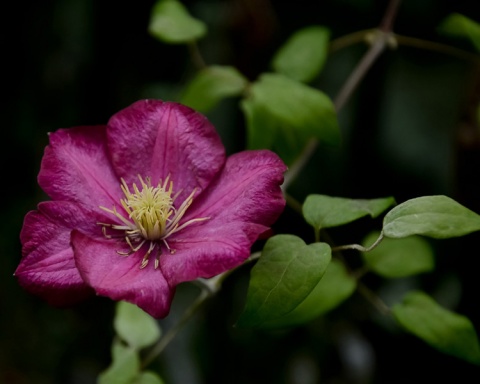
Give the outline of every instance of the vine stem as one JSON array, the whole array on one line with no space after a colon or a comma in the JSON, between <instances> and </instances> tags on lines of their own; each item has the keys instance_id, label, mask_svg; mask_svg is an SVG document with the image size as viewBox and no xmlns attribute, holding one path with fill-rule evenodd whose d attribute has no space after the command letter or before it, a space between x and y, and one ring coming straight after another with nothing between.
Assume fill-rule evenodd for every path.
<instances>
[{"instance_id":1,"label":"vine stem","mask_svg":"<svg viewBox=\"0 0 480 384\"><path fill-rule=\"evenodd\" d=\"M379 28L372 34L374 38L369 48L343 85L334 101L335 108L338 113L344 106L374 63L385 49L392 38L392 34L393 22L397 13L401 0L391 0L388 6ZM285 174L284 181L282 188L284 192L298 175L312 156L318 145L318 140L312 138L307 144L298 158ZM366 34L371 33L369 29Z\"/></svg>"},{"instance_id":2,"label":"vine stem","mask_svg":"<svg viewBox=\"0 0 480 384\"><path fill-rule=\"evenodd\" d=\"M212 294L208 289L204 288L196 299L186 310L178 322L175 323L158 341L149 351L142 360L141 368L143 369L151 363L166 347L174 338L183 327L193 316L201 307L205 302Z\"/></svg>"},{"instance_id":3,"label":"vine stem","mask_svg":"<svg viewBox=\"0 0 480 384\"><path fill-rule=\"evenodd\" d=\"M357 288L360 294L365 298L381 313L385 315L390 315L391 313L391 309L373 292L366 286L362 283L358 281L357 282Z\"/></svg>"}]
</instances>

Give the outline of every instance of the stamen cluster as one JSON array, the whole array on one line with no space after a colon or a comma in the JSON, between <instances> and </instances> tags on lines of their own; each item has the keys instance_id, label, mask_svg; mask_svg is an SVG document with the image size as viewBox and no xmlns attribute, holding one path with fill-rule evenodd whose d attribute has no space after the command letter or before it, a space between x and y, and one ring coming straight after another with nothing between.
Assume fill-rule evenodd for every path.
<instances>
[{"instance_id":1,"label":"stamen cluster","mask_svg":"<svg viewBox=\"0 0 480 384\"><path fill-rule=\"evenodd\" d=\"M158 268L161 251L161 242L172 254L176 251L168 246L167 238L171 235L196 222L207 220L209 218L196 218L180 224L182 218L193 201L196 190L195 188L178 208L175 208L174 203L181 191L172 196L173 192L173 182L167 177L164 181L160 180L157 186L152 186L150 177L142 178L139 174L140 187L133 182L131 191L123 178L121 181L121 188L125 196L120 202L125 214L118 211L115 206L111 209L104 207L99 207L117 218L124 224L111 224L101 223L104 235L108 238L113 237L107 233L107 227L124 232L123 236L130 249L128 252L117 251L118 255L128 256L140 250L144 244L148 243L148 249L143 257L140 268L146 267L151 253L156 249L155 268Z\"/></svg>"}]
</instances>

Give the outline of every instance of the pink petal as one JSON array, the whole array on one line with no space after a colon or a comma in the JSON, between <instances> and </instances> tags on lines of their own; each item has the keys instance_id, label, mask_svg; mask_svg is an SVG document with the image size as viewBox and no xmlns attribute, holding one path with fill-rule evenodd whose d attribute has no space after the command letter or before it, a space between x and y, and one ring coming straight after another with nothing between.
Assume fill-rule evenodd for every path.
<instances>
[{"instance_id":1,"label":"pink petal","mask_svg":"<svg viewBox=\"0 0 480 384\"><path fill-rule=\"evenodd\" d=\"M185 228L167 240L176 251L174 255L164 255L161 259L162 270L170 283L175 284L201 277L211 277L241 264L250 254L251 246L268 228L278 217L285 207L285 201L280 187L286 167L277 155L269 151L245 151L229 157L221 174L203 195L197 197L184 220L202 217L210 217L207 221L193 224Z\"/></svg>"},{"instance_id":2,"label":"pink petal","mask_svg":"<svg viewBox=\"0 0 480 384\"><path fill-rule=\"evenodd\" d=\"M62 129L50 134L49 138L50 144L46 147L38 179L41 187L53 200L61 200L81 203L96 209L101 205L111 208L114 203L118 203L121 196L120 182L114 172L110 163L105 142L105 127L101 126L94 127L79 127L68 129Z\"/></svg>"},{"instance_id":3,"label":"pink petal","mask_svg":"<svg viewBox=\"0 0 480 384\"><path fill-rule=\"evenodd\" d=\"M125 251L125 243L106 239L94 239L75 231L72 234L72 242L75 253L76 262L82 276L89 285L94 288L97 294L109 297L114 300L124 300L137 305L155 318L165 317L169 312L174 290L166 281L160 269L154 269L152 261L145 269L140 269L143 254L138 253L128 256L121 256L117 254L117 250Z\"/></svg>"},{"instance_id":4,"label":"pink petal","mask_svg":"<svg viewBox=\"0 0 480 384\"><path fill-rule=\"evenodd\" d=\"M76 267L70 242L70 236L72 228L80 228L89 232L94 231L96 226L89 215L73 204L64 202L45 202L38 205L38 211L31 211L26 215L21 233L22 251L23 257L15 273L20 285L32 293L43 298L53 305L61 306L78 302L94 292L85 284Z\"/></svg>"},{"instance_id":5,"label":"pink petal","mask_svg":"<svg viewBox=\"0 0 480 384\"><path fill-rule=\"evenodd\" d=\"M137 175L150 176L153 183L157 183L159 179L165 179L169 174L174 184L174 191L184 190L183 196L187 196L195 187L204 189L223 166L225 159L224 148L219 137L214 128L204 116L185 106L175 103L156 100L143 100L137 102L116 114L109 121L107 131L108 143L112 157L112 161L117 172L129 183L137 181Z\"/></svg>"}]
</instances>

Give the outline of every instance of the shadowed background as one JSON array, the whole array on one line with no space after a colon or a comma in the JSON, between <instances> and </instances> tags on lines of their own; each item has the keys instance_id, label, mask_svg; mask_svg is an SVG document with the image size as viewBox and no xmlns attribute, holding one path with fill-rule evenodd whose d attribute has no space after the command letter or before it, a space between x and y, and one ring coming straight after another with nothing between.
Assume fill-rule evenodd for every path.
<instances>
[{"instance_id":1,"label":"shadowed background","mask_svg":"<svg viewBox=\"0 0 480 384\"><path fill-rule=\"evenodd\" d=\"M112 114L141 98L152 97L175 100L195 70L186 47L162 44L148 34L147 28L153 1L129 2L81 0L13 1L2 22L3 74L2 131L4 147L0 153L3 170L0 245L0 383L95 383L97 374L109 364L114 302L96 297L74 308L56 309L23 291L12 276L21 256L19 234L25 213L46 197L35 182L49 131L73 126L104 124ZM480 184L477 179L480 156L480 131L473 114L480 101L480 71L472 63L446 54L404 46L386 52L375 64L339 116L345 140L342 149L320 148L290 191L301 203L309 192L356 198L395 197L398 202L423 195L446 194L480 214ZM375 312L371 305L356 294L329 315L296 329L279 332L238 329L232 327L244 303L249 267L244 267L232 275L221 292L167 350L157 367L168 383L422 383L451 378L461 382L479 375L478 368L438 352L418 340L403 333ZM307 25L320 24L330 28L333 39L355 31L377 26L385 9L385 1L355 0L278 2L263 0L183 0L193 15L207 22L209 33L198 45L207 64L234 65L251 80L268 70L272 55L292 32ZM369 276L365 283L382 293L385 300L412 286L435 292L441 303L469 317L478 331L480 327L477 272L474 266L478 251L478 233L461 238L434 242L437 253L437 270L429 275L387 282ZM447 39L435 30L448 13L458 12L480 21L472 1L404 1L393 28L399 34L445 43L473 52L467 42ZM362 43L334 52L314 84L333 98L366 49ZM229 154L245 149L244 120L235 99L226 100L207 115L218 128ZM277 233L295 233L312 242L313 232L294 211L288 208L274 228ZM378 222L364 219L331 233L332 237L357 243ZM181 288L170 318L161 323L168 326L192 294L188 286Z\"/></svg>"}]
</instances>

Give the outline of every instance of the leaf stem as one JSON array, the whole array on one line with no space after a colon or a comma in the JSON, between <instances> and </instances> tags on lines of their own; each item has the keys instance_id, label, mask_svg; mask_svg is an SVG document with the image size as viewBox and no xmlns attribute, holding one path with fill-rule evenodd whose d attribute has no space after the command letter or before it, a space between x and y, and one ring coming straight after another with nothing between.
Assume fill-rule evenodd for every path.
<instances>
[{"instance_id":1,"label":"leaf stem","mask_svg":"<svg viewBox=\"0 0 480 384\"><path fill-rule=\"evenodd\" d=\"M361 245L357 244L353 244L338 246L332 248L332 252L335 252L345 250L357 250L363 252L368 252L375 248L383 239L384 238L383 231L382 231L377 239L373 244L368 247L365 247Z\"/></svg>"},{"instance_id":2,"label":"leaf stem","mask_svg":"<svg viewBox=\"0 0 480 384\"><path fill-rule=\"evenodd\" d=\"M412 37L394 34L393 36L399 45L408 46L424 49L449 55L463 60L470 61L475 64L480 65L480 56L476 54L454 47L444 44L421 39L419 38Z\"/></svg>"},{"instance_id":3,"label":"leaf stem","mask_svg":"<svg viewBox=\"0 0 480 384\"><path fill-rule=\"evenodd\" d=\"M196 41L193 41L187 44L192 61L196 68L200 70L205 68L206 64L201 54L200 50Z\"/></svg>"}]
</instances>

